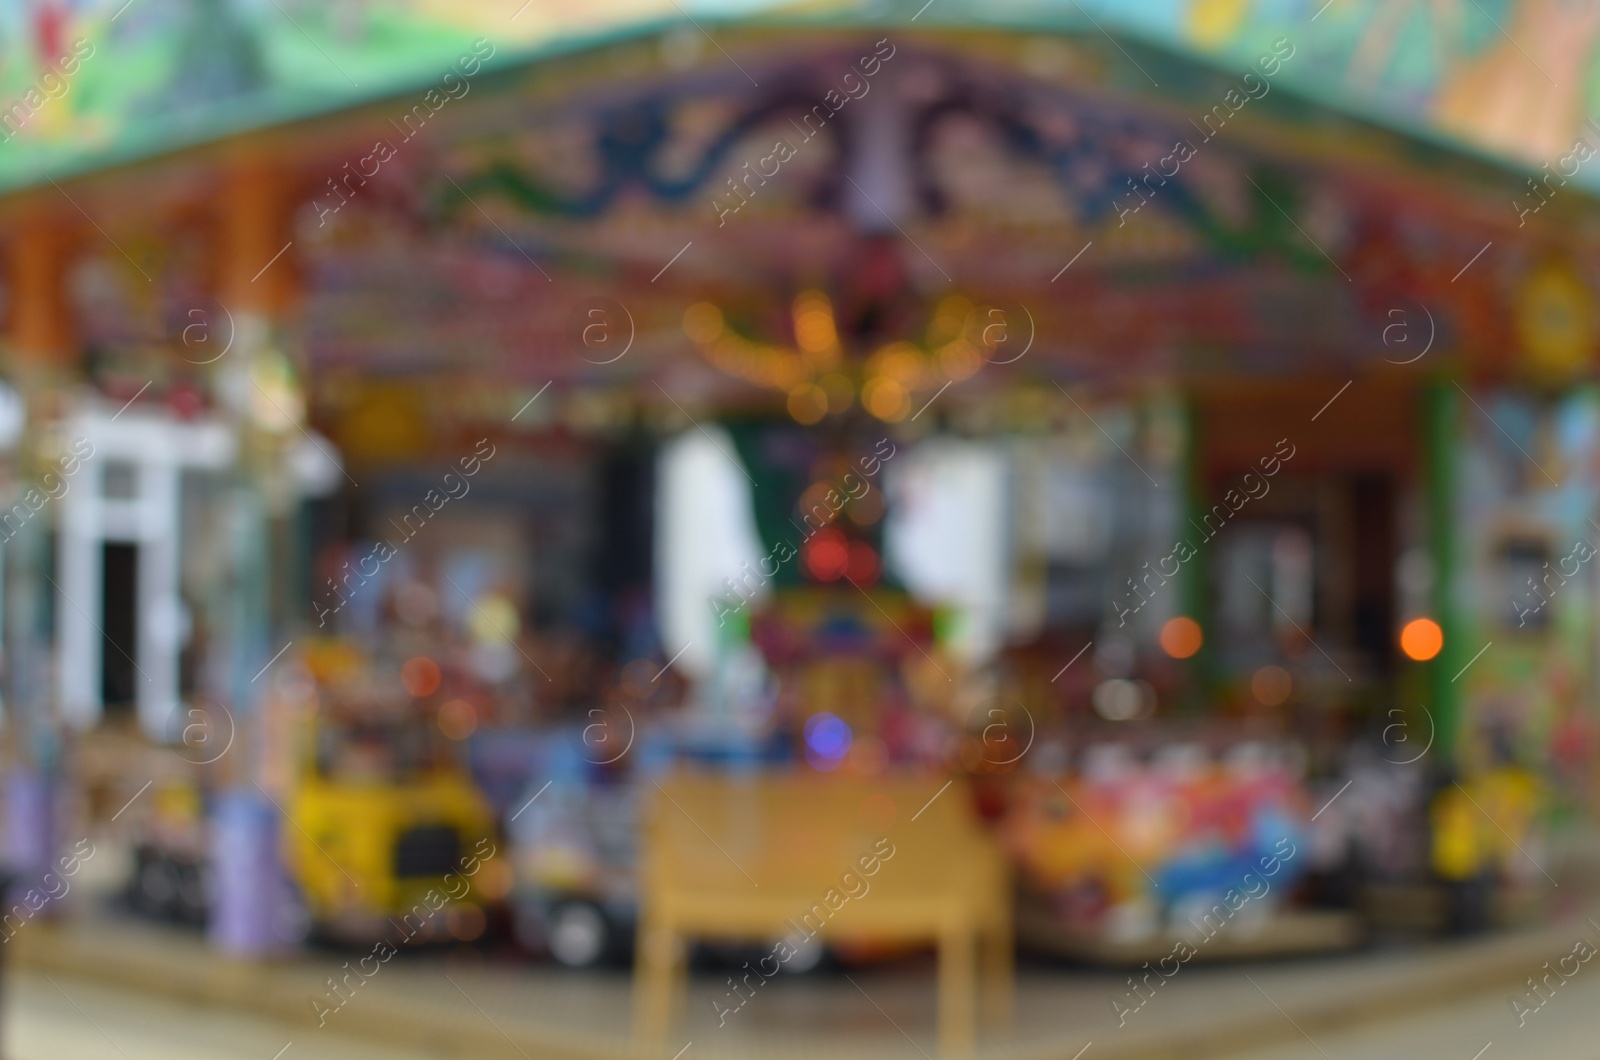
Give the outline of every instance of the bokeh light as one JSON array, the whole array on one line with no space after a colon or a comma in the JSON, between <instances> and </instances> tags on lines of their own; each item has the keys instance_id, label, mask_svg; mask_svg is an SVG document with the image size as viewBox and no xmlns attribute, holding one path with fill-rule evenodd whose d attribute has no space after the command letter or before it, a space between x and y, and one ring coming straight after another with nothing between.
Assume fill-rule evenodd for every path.
<instances>
[{"instance_id":1,"label":"bokeh light","mask_svg":"<svg viewBox=\"0 0 1600 1060\"><path fill-rule=\"evenodd\" d=\"M838 580L846 573L850 560L848 547L844 534L835 529L827 528L817 532L802 548L802 561L809 576L816 580L825 582Z\"/></svg>"},{"instance_id":2,"label":"bokeh light","mask_svg":"<svg viewBox=\"0 0 1600 1060\"><path fill-rule=\"evenodd\" d=\"M847 552L847 564L845 573L848 580L862 586L870 585L877 581L881 567L877 551L865 542L857 541L849 544Z\"/></svg>"},{"instance_id":3,"label":"bokeh light","mask_svg":"<svg viewBox=\"0 0 1600 1060\"><path fill-rule=\"evenodd\" d=\"M816 291L805 291L794 299L793 316L796 343L807 353L818 354L830 350L837 345L837 336L831 304L826 296Z\"/></svg>"},{"instance_id":4,"label":"bokeh light","mask_svg":"<svg viewBox=\"0 0 1600 1060\"><path fill-rule=\"evenodd\" d=\"M719 308L710 302L701 302L690 306L685 311L683 321L684 331L691 340L703 344L713 342L722 335L724 328L723 314Z\"/></svg>"},{"instance_id":5,"label":"bokeh light","mask_svg":"<svg viewBox=\"0 0 1600 1060\"><path fill-rule=\"evenodd\" d=\"M1292 678L1288 671L1277 665L1267 665L1256 670L1251 679L1251 693L1259 703L1271 707L1279 706L1288 700L1292 689Z\"/></svg>"},{"instance_id":6,"label":"bokeh light","mask_svg":"<svg viewBox=\"0 0 1600 1060\"><path fill-rule=\"evenodd\" d=\"M402 666L400 675L402 684L408 693L416 698L430 695L437 691L442 681L442 675L439 665L432 659L425 656L417 656L410 659Z\"/></svg>"},{"instance_id":7,"label":"bokeh light","mask_svg":"<svg viewBox=\"0 0 1600 1060\"><path fill-rule=\"evenodd\" d=\"M863 404L874 417L887 422L898 422L906 416L910 408L910 399L904 387L897 381L881 376L869 379L863 389L862 398Z\"/></svg>"},{"instance_id":8,"label":"bokeh light","mask_svg":"<svg viewBox=\"0 0 1600 1060\"><path fill-rule=\"evenodd\" d=\"M437 722L439 728L444 735L453 740L465 740L476 730L478 718L476 710L470 702L462 699L451 699L440 707Z\"/></svg>"},{"instance_id":9,"label":"bokeh light","mask_svg":"<svg viewBox=\"0 0 1600 1060\"><path fill-rule=\"evenodd\" d=\"M1194 619L1184 616L1179 616L1168 620L1160 629L1159 640L1162 649L1171 657L1177 659L1188 659L1199 651L1203 643L1203 634L1200 625Z\"/></svg>"},{"instance_id":10,"label":"bokeh light","mask_svg":"<svg viewBox=\"0 0 1600 1060\"><path fill-rule=\"evenodd\" d=\"M1427 661L1435 657L1443 647L1443 633L1438 623L1426 617L1413 619L1404 626L1400 635L1400 647L1407 657L1415 661Z\"/></svg>"},{"instance_id":11,"label":"bokeh light","mask_svg":"<svg viewBox=\"0 0 1600 1060\"><path fill-rule=\"evenodd\" d=\"M853 735L848 724L834 714L823 712L810 716L805 724L804 733L808 761L817 769L830 770L835 769L849 751L853 741Z\"/></svg>"},{"instance_id":12,"label":"bokeh light","mask_svg":"<svg viewBox=\"0 0 1600 1060\"><path fill-rule=\"evenodd\" d=\"M820 387L812 383L801 383L790 390L786 402L786 407L789 414L795 421L803 425L811 425L820 421L828 411L829 401L827 393Z\"/></svg>"}]
</instances>

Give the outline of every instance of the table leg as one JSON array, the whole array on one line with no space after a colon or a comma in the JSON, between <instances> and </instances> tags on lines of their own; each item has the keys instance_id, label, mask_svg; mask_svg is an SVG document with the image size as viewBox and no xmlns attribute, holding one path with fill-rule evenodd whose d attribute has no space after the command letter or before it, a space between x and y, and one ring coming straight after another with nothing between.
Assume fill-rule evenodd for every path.
<instances>
[{"instance_id":1,"label":"table leg","mask_svg":"<svg viewBox=\"0 0 1600 1060\"><path fill-rule=\"evenodd\" d=\"M940 1052L946 1056L971 1053L975 1043L976 961L976 932L972 923L963 923L959 927L943 929L939 941L938 966L939 983L938 1000L938 1020Z\"/></svg>"}]
</instances>

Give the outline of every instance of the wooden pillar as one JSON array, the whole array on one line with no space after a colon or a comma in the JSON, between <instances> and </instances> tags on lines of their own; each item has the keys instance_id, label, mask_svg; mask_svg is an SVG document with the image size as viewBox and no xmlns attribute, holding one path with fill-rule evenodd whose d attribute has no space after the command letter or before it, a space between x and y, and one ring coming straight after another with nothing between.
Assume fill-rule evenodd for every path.
<instances>
[{"instance_id":1,"label":"wooden pillar","mask_svg":"<svg viewBox=\"0 0 1600 1060\"><path fill-rule=\"evenodd\" d=\"M219 298L233 310L276 316L289 311L295 298L299 279L293 243L292 216L295 204L290 174L268 160L246 157L233 161L225 175L220 198L220 271Z\"/></svg>"},{"instance_id":2,"label":"wooden pillar","mask_svg":"<svg viewBox=\"0 0 1600 1060\"><path fill-rule=\"evenodd\" d=\"M78 240L74 227L59 215L29 213L12 229L8 250L7 268L11 290L8 336L12 347L19 355L33 361L69 367L76 350L76 332L67 291L67 272Z\"/></svg>"}]
</instances>

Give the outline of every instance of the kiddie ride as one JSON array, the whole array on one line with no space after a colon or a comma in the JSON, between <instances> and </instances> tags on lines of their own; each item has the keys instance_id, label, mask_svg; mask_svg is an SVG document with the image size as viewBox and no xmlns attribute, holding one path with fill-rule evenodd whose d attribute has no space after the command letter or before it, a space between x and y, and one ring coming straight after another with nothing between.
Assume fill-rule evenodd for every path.
<instances>
[{"instance_id":1,"label":"kiddie ride","mask_svg":"<svg viewBox=\"0 0 1600 1060\"><path fill-rule=\"evenodd\" d=\"M607 784L585 774L580 763L568 762L559 782L526 803L508 829L518 884L512 899L515 936L523 946L535 952L547 952L564 966L582 968L625 957L631 950L636 919L635 830L637 791L625 778Z\"/></svg>"},{"instance_id":2,"label":"kiddie ride","mask_svg":"<svg viewBox=\"0 0 1600 1060\"><path fill-rule=\"evenodd\" d=\"M437 742L431 726L407 724L404 719L348 715L319 718L312 729L311 762L295 783L285 808L291 823L284 835L285 860L317 933L344 941L366 941L394 934L391 922L419 910L426 914L417 939L471 941L485 932L488 905L505 897L510 888L511 866L493 859L493 814L483 796ZM466 893L441 891L446 875L467 879L463 866L476 862ZM449 901L429 903L430 892Z\"/></svg>"}]
</instances>

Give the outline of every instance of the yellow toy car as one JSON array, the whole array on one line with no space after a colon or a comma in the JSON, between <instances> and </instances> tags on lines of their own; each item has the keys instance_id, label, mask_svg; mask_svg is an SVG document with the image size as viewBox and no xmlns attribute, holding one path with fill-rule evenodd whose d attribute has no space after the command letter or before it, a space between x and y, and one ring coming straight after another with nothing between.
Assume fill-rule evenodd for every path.
<instances>
[{"instance_id":1,"label":"yellow toy car","mask_svg":"<svg viewBox=\"0 0 1600 1060\"><path fill-rule=\"evenodd\" d=\"M497 860L492 809L468 777L458 769L426 754L425 738L414 729L368 724L318 728L316 765L297 781L285 808L289 821L284 837L286 863L316 930L345 940L390 937L398 926L407 939L472 940L484 932L487 906L509 890L510 866Z\"/></svg>"}]
</instances>

